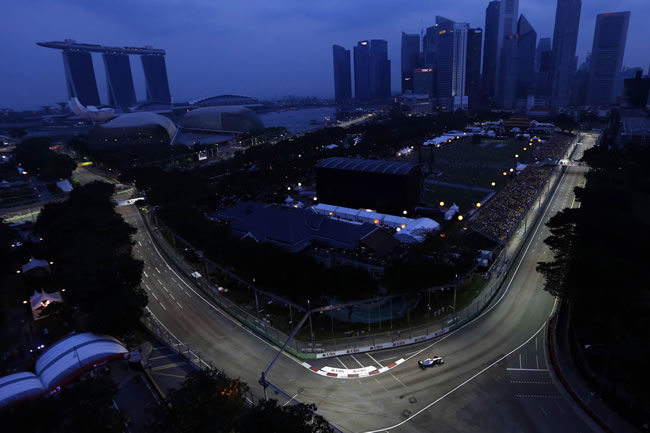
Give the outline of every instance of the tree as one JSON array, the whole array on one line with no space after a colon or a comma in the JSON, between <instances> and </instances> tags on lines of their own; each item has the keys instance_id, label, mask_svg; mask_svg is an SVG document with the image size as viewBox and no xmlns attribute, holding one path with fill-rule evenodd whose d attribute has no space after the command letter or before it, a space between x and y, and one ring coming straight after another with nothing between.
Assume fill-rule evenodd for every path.
<instances>
[{"instance_id":1,"label":"tree","mask_svg":"<svg viewBox=\"0 0 650 433\"><path fill-rule=\"evenodd\" d=\"M100 377L95 379L87 378L82 381L77 381L69 387L50 397L24 402L18 405L0 410L0 417L3 421L3 431L17 431L36 433L82 432L105 433L122 433L124 429L123 419L120 414L113 406L113 398L117 391L117 385L108 377Z\"/></svg>"},{"instance_id":2,"label":"tree","mask_svg":"<svg viewBox=\"0 0 650 433\"><path fill-rule=\"evenodd\" d=\"M241 418L238 428L238 433L333 433L334 431L327 421L320 415L315 414L316 406L312 404L304 404L280 406L276 400L264 401L257 405L253 406L248 416Z\"/></svg>"},{"instance_id":3,"label":"tree","mask_svg":"<svg viewBox=\"0 0 650 433\"><path fill-rule=\"evenodd\" d=\"M15 155L16 159L28 173L37 175L39 179L47 182L58 181L62 179L69 178L77 165L69 156L57 153L49 149L51 142L50 138L30 138L25 140L16 146Z\"/></svg>"},{"instance_id":4,"label":"tree","mask_svg":"<svg viewBox=\"0 0 650 433\"><path fill-rule=\"evenodd\" d=\"M28 132L27 131L26 129L22 128L10 128L9 130L9 134L12 138L19 139L20 139L26 136Z\"/></svg>"},{"instance_id":5,"label":"tree","mask_svg":"<svg viewBox=\"0 0 650 433\"><path fill-rule=\"evenodd\" d=\"M650 148L629 146L622 150L602 144L586 151L583 159L591 168L586 174L586 186L575 190L579 208L564 210L551 219L548 224L551 234L545 241L554 254L553 261L538 264L538 269L545 278L545 290L564 299L571 313L569 326L578 345L596 343L599 349L584 352L590 371L597 377L603 397L629 395L639 407L649 407L650 401L645 384L650 382L647 360L650 355L650 339L647 331L650 327L650 275L647 271L647 241L650 237L650 226L647 215L650 198L650 174L647 169L650 159ZM615 139L611 134L602 141Z\"/></svg>"},{"instance_id":6,"label":"tree","mask_svg":"<svg viewBox=\"0 0 650 433\"><path fill-rule=\"evenodd\" d=\"M248 386L237 379L230 379L222 371L205 369L193 371L179 388L171 391L160 408L159 425L150 426L152 432L181 433L229 433L233 432L238 419L246 413L243 396Z\"/></svg>"},{"instance_id":7,"label":"tree","mask_svg":"<svg viewBox=\"0 0 650 433\"><path fill-rule=\"evenodd\" d=\"M553 122L561 131L570 132L578 127L577 123L573 117L563 113L554 118Z\"/></svg>"},{"instance_id":8,"label":"tree","mask_svg":"<svg viewBox=\"0 0 650 433\"><path fill-rule=\"evenodd\" d=\"M111 198L114 186L101 182L93 182L73 190L66 202L47 204L40 215L35 227L44 239L45 252L53 263L53 276L61 288L65 288L64 300L67 305L62 311L69 313L67 319L76 321L81 328L120 336L137 328L147 300L146 293L139 287L143 266L142 262L133 258L131 254L132 239L135 229L129 225L115 212Z\"/></svg>"}]
</instances>

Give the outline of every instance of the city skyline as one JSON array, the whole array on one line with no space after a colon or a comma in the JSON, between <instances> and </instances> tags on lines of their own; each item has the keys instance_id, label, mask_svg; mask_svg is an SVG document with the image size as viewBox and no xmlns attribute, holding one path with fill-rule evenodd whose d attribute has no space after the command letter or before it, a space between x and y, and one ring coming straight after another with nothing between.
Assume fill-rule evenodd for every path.
<instances>
[{"instance_id":1,"label":"city skyline","mask_svg":"<svg viewBox=\"0 0 650 433\"><path fill-rule=\"evenodd\" d=\"M126 11L127 2L117 2L110 10L106 6L70 1L57 4L37 1L41 14L30 14L35 5L6 4L0 8L7 21L0 47L9 58L11 67L0 70L0 108L31 108L66 100L65 78L60 56L34 45L37 41L69 38L84 42L112 45L153 45L166 50L170 85L173 99L179 101L225 93L242 94L265 98L281 97L289 94L333 98L331 47L336 44L349 48L363 39L383 39L388 41L388 57L391 62L391 88L395 92L401 88L400 49L401 32L414 33L434 24L436 15L446 16L457 22L468 22L470 26L484 28L486 1L462 1L434 8L422 1L407 2L398 9L362 2L351 5L336 2L326 5L303 5L292 2L283 6L256 4L252 8L233 5L213 5L198 1L186 2L180 11L176 2L155 3L145 2L131 6L135 12L122 20L119 13ZM623 0L616 5L616 10L630 10L632 15L623 65L647 68L650 61L640 45L644 29L634 19L650 12L650 4L632 0ZM519 10L528 19L540 38L552 36L556 5L534 0L520 0ZM582 6L577 54L581 64L592 45L596 15L613 9L605 0ZM146 99L141 66L131 62L137 101ZM103 101L107 93L105 73L100 59L94 58L99 94ZM178 24L182 20L195 23L190 30ZM319 30L308 37L297 37L308 31L307 27ZM273 32L274 38L264 38L265 32ZM151 17L147 20L140 19L143 14Z\"/></svg>"}]
</instances>

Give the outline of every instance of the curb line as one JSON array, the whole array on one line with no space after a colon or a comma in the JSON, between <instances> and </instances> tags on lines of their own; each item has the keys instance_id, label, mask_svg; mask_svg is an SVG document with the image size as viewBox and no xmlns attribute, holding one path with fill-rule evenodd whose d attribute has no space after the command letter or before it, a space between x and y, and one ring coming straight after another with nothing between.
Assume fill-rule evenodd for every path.
<instances>
[{"instance_id":1,"label":"curb line","mask_svg":"<svg viewBox=\"0 0 650 433\"><path fill-rule=\"evenodd\" d=\"M568 393L572 398L593 421L607 433L615 433L577 394L575 390L569 384L560 367L557 355L557 343L556 334L558 317L559 311L549 320L548 326L547 343L554 373Z\"/></svg>"},{"instance_id":2,"label":"curb line","mask_svg":"<svg viewBox=\"0 0 650 433\"><path fill-rule=\"evenodd\" d=\"M378 369L374 366L357 369L339 369L325 366L320 369L312 366L306 362L302 362L301 365L314 373L328 377L342 379L355 379L373 376L379 374L386 372L392 369L406 361L404 358L398 360Z\"/></svg>"}]
</instances>

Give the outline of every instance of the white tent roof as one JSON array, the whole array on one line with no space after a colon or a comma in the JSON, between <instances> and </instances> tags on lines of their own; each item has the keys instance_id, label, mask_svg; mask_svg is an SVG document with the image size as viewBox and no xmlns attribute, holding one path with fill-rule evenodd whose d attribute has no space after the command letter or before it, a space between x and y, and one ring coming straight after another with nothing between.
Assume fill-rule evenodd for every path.
<instances>
[{"instance_id":1,"label":"white tent roof","mask_svg":"<svg viewBox=\"0 0 650 433\"><path fill-rule=\"evenodd\" d=\"M44 267L48 269L49 269L49 265L47 261L45 260L40 259L36 259L32 257L26 264L22 265L22 270L23 272L27 272L33 269L40 267Z\"/></svg>"},{"instance_id":2,"label":"white tent roof","mask_svg":"<svg viewBox=\"0 0 650 433\"><path fill-rule=\"evenodd\" d=\"M409 243L422 242L428 233L439 230L441 225L429 218L419 218L414 220L413 220L404 228L399 231L395 236L400 242Z\"/></svg>"},{"instance_id":3,"label":"white tent roof","mask_svg":"<svg viewBox=\"0 0 650 433\"><path fill-rule=\"evenodd\" d=\"M100 336L90 333L83 333L69 336L47 349L36 362L35 370L45 388L48 389L60 383L67 377L81 369L115 355L124 354L129 351L115 338L108 336Z\"/></svg>"},{"instance_id":4,"label":"white tent roof","mask_svg":"<svg viewBox=\"0 0 650 433\"><path fill-rule=\"evenodd\" d=\"M449 220L458 212L459 208L455 203L445 212L445 220Z\"/></svg>"},{"instance_id":5,"label":"white tent roof","mask_svg":"<svg viewBox=\"0 0 650 433\"><path fill-rule=\"evenodd\" d=\"M0 378L0 408L17 401L39 395L45 391L43 385L37 376L31 372L20 372L1 377Z\"/></svg>"},{"instance_id":6,"label":"white tent roof","mask_svg":"<svg viewBox=\"0 0 650 433\"><path fill-rule=\"evenodd\" d=\"M56 186L60 189L65 192L71 192L73 188L68 179L64 179L64 180L57 182L56 181Z\"/></svg>"},{"instance_id":7,"label":"white tent roof","mask_svg":"<svg viewBox=\"0 0 650 433\"><path fill-rule=\"evenodd\" d=\"M101 336L90 333L73 334L56 343L45 351L38 359L35 366L36 374L29 372L22 372L0 377L0 407L25 399L38 396L44 393L64 384L65 380L84 371L95 363L100 362L127 354L127 349L115 338L108 336Z\"/></svg>"},{"instance_id":8,"label":"white tent roof","mask_svg":"<svg viewBox=\"0 0 650 433\"><path fill-rule=\"evenodd\" d=\"M59 292L55 292L50 294L43 291L39 292L35 291L33 295L30 298L30 302L33 316L35 320L42 319L41 314L42 309L46 307L51 303L56 302L62 302L62 298Z\"/></svg>"}]
</instances>

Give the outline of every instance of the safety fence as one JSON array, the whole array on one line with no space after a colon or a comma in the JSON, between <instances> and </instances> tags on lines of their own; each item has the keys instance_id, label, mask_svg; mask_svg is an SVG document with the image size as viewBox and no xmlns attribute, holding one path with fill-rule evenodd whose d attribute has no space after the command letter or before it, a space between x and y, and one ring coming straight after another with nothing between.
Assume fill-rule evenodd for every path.
<instances>
[{"instance_id":1,"label":"safety fence","mask_svg":"<svg viewBox=\"0 0 650 433\"><path fill-rule=\"evenodd\" d=\"M498 256L488 272L490 278L469 305L457 311L451 306L426 313L426 318L422 317L415 321L418 325L396 328L386 325L387 331L372 332L356 329L350 330L345 336L337 338L320 338L310 328L308 340L295 337L284 349L300 359L323 358L402 346L433 339L459 328L480 315L493 300L504 284L511 267L521 252L530 229L536 225L547 203L547 198L552 196L566 168L558 166L552 169L544 185L528 205ZM289 311L306 310L279 297L252 287L257 305L249 309L228 298L223 288L213 285L209 278L208 266L214 267L245 284L249 284L240 279L229 270L203 257L203 264L191 265L182 256L178 247L194 249L191 244L149 213L141 212L142 216L155 244L176 266L191 281L219 308L258 335L279 347L287 341L289 333L280 330L272 324L273 318L269 315L261 314L257 298L262 295L273 302L283 304ZM573 154L577 138L565 148L565 154ZM311 316L328 311L328 307L311 310ZM376 299L370 299L366 301L368 315Z\"/></svg>"}]
</instances>

